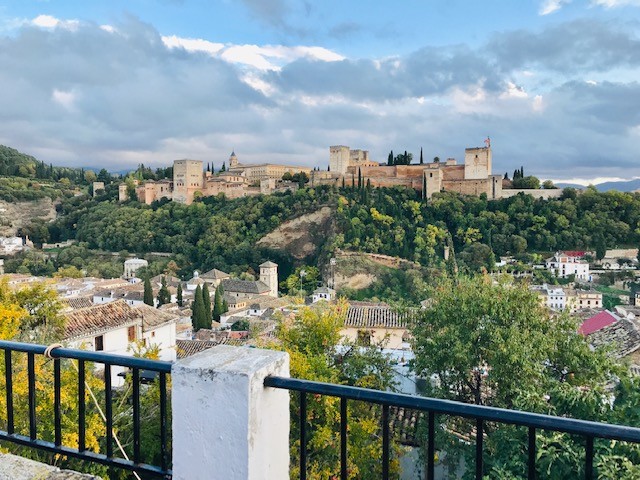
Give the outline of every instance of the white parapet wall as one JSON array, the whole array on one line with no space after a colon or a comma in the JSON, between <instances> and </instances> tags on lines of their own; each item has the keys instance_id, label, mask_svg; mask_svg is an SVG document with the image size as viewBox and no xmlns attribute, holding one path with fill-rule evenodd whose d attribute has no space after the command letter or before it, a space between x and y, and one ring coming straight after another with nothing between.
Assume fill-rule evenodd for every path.
<instances>
[{"instance_id":1,"label":"white parapet wall","mask_svg":"<svg viewBox=\"0 0 640 480\"><path fill-rule=\"evenodd\" d=\"M277 480L289 478L289 393L285 390L266 388L262 385L266 376L271 375L289 377L289 355L283 352L242 347L218 346L177 362L172 367L173 480Z\"/></svg>"}]
</instances>

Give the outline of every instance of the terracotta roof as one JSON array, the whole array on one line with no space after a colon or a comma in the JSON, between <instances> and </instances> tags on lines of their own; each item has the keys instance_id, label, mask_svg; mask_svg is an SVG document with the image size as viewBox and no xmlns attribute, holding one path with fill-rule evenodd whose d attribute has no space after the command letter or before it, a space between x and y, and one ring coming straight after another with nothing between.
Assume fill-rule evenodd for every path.
<instances>
[{"instance_id":1,"label":"terracotta roof","mask_svg":"<svg viewBox=\"0 0 640 480\"><path fill-rule=\"evenodd\" d=\"M211 270L205 273L200 275L201 278L216 280L219 279L225 279L230 278L229 274L214 268L214 269Z\"/></svg>"},{"instance_id":2,"label":"terracotta roof","mask_svg":"<svg viewBox=\"0 0 640 480\"><path fill-rule=\"evenodd\" d=\"M636 324L631 320L623 318L616 322L610 324L589 335L588 339L592 345L596 346L607 345L612 345L615 357L622 358L640 349L640 330Z\"/></svg>"},{"instance_id":3,"label":"terracotta roof","mask_svg":"<svg viewBox=\"0 0 640 480\"><path fill-rule=\"evenodd\" d=\"M133 325L139 323L141 316L139 311L130 306L124 300L119 300L108 303L97 305L72 311L65 314L67 321L65 327L65 339L81 338L96 335L110 330Z\"/></svg>"},{"instance_id":4,"label":"terracotta roof","mask_svg":"<svg viewBox=\"0 0 640 480\"><path fill-rule=\"evenodd\" d=\"M387 304L383 303L363 302L354 302L350 302L345 320L345 327L368 328L382 327L385 328L407 328L410 317L413 312L410 310L402 311L392 308Z\"/></svg>"},{"instance_id":5,"label":"terracotta roof","mask_svg":"<svg viewBox=\"0 0 640 480\"><path fill-rule=\"evenodd\" d=\"M214 346L226 344L229 339L224 338L214 341L192 340L176 340L176 346L177 358L180 359L188 357L200 352L214 347Z\"/></svg>"},{"instance_id":6,"label":"terracotta roof","mask_svg":"<svg viewBox=\"0 0 640 480\"><path fill-rule=\"evenodd\" d=\"M179 316L168 312L165 310L161 310L145 304L144 304L133 307L141 313L142 317L142 321L143 331L151 330L165 324L177 321Z\"/></svg>"},{"instance_id":7,"label":"terracotta roof","mask_svg":"<svg viewBox=\"0 0 640 480\"><path fill-rule=\"evenodd\" d=\"M589 335L621 319L618 316L607 310L606 310L589 318L583 322L580 326L578 330L582 335Z\"/></svg>"},{"instance_id":8,"label":"terracotta roof","mask_svg":"<svg viewBox=\"0 0 640 480\"><path fill-rule=\"evenodd\" d=\"M263 267L277 267L278 265L271 261L267 261L258 266Z\"/></svg>"},{"instance_id":9,"label":"terracotta roof","mask_svg":"<svg viewBox=\"0 0 640 480\"><path fill-rule=\"evenodd\" d=\"M62 299L62 302L68 304L70 308L75 310L78 309L85 308L89 307L93 305L92 297L74 297Z\"/></svg>"},{"instance_id":10,"label":"terracotta roof","mask_svg":"<svg viewBox=\"0 0 640 480\"><path fill-rule=\"evenodd\" d=\"M222 285L225 293L235 292L239 293L254 294L268 293L270 289L267 285L260 281L249 281L229 279L222 280Z\"/></svg>"}]
</instances>

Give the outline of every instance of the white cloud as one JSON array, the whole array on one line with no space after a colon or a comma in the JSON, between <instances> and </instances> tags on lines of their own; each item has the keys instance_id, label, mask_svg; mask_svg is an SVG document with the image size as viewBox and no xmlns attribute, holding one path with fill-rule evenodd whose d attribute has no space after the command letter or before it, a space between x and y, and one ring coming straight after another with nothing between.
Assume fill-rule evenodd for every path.
<instances>
[{"instance_id":1,"label":"white cloud","mask_svg":"<svg viewBox=\"0 0 640 480\"><path fill-rule=\"evenodd\" d=\"M592 0L592 4L595 5L602 6L606 8L610 8L626 6L640 6L640 0Z\"/></svg>"},{"instance_id":2,"label":"white cloud","mask_svg":"<svg viewBox=\"0 0 640 480\"><path fill-rule=\"evenodd\" d=\"M51 29L59 27L64 28L70 30L75 30L79 25L79 20L61 20L55 17L48 15L43 15L36 16L31 22L32 25L37 27Z\"/></svg>"},{"instance_id":3,"label":"white cloud","mask_svg":"<svg viewBox=\"0 0 640 480\"><path fill-rule=\"evenodd\" d=\"M250 44L237 45L231 44L215 43L202 39L184 38L173 35L161 37L163 42L168 48L183 48L190 52L204 52L214 57L222 59L230 63L244 65L264 71L271 70L278 70L284 65L301 58L309 58L315 60L328 62L344 60L343 56L326 48L314 46L296 46L268 45L262 46Z\"/></svg>"},{"instance_id":4,"label":"white cloud","mask_svg":"<svg viewBox=\"0 0 640 480\"><path fill-rule=\"evenodd\" d=\"M65 109L70 110L74 107L75 99L76 101L76 96L74 92L54 89L52 93L52 100L65 108Z\"/></svg>"},{"instance_id":5,"label":"white cloud","mask_svg":"<svg viewBox=\"0 0 640 480\"><path fill-rule=\"evenodd\" d=\"M162 40L165 45L170 48L182 48L190 52L204 52L215 56L225 45L221 43L216 43L201 39L185 38L173 35L171 36L162 36Z\"/></svg>"},{"instance_id":6,"label":"white cloud","mask_svg":"<svg viewBox=\"0 0 640 480\"><path fill-rule=\"evenodd\" d=\"M552 13L560 9L564 5L570 3L571 0L545 0L542 4L539 10L539 15L547 15Z\"/></svg>"}]
</instances>

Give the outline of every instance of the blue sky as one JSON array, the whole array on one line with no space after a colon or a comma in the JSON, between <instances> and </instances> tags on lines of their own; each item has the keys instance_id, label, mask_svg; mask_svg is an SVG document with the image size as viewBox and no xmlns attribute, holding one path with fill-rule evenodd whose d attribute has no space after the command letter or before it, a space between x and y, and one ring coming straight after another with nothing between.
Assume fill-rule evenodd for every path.
<instances>
[{"instance_id":1,"label":"blue sky","mask_svg":"<svg viewBox=\"0 0 640 480\"><path fill-rule=\"evenodd\" d=\"M548 179L591 179L640 176L637 148L640 143L640 0L422 1L175 0L7 1L0 6L0 122L0 142L57 164L103 167L119 170L141 163L158 167L178 158L197 158L221 165L234 147L242 162L275 161L326 167L329 145L344 144L370 150L373 158L384 161L389 150L418 152L422 146L426 157L462 157L465 147L481 145L486 135L492 135L495 173L513 170L523 164L526 172Z\"/></svg>"}]
</instances>

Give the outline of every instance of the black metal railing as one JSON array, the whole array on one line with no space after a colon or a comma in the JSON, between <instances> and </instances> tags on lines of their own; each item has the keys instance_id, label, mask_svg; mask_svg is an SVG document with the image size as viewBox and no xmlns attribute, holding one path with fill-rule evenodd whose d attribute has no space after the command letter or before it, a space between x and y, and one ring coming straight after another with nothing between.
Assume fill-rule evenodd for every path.
<instances>
[{"instance_id":1,"label":"black metal railing","mask_svg":"<svg viewBox=\"0 0 640 480\"><path fill-rule=\"evenodd\" d=\"M0 430L0 439L17 444L125 470L167 478L171 478L168 442L169 434L169 421L167 413L167 376L171 371L171 363L113 354L64 348L48 348L42 345L28 344L9 341L0 341L0 348L4 353L4 378L6 390L6 430ZM140 395L141 373L146 371L157 372L159 385L159 435L161 457L160 466L143 463L141 456L141 416ZM133 449L132 460L114 454L114 419L112 377L113 366L130 368L133 391L131 413L133 436ZM106 427L106 453L97 453L86 448L86 362L104 364L104 412ZM63 445L61 394L61 359L77 360L78 422L77 428L78 440L78 448ZM53 360L53 388L54 442L38 438L38 429L36 383L36 355L45 355ZM24 435L16 432L14 402L13 351L27 354L28 426L29 435Z\"/></svg>"},{"instance_id":2,"label":"black metal railing","mask_svg":"<svg viewBox=\"0 0 640 480\"><path fill-rule=\"evenodd\" d=\"M307 394L325 395L340 398L340 478L344 480L348 479L347 462L347 400L361 401L382 406L381 426L382 438L382 473L385 480L389 478L390 449L389 412L390 407L397 407L425 412L427 416L427 479L433 479L435 466L435 414L476 419L475 478L482 479L484 474L483 461L483 434L486 422L491 422L528 427L527 472L529 479L536 479L536 430L561 432L581 436L586 439L585 464L585 479L593 479L594 439L608 439L640 444L640 428L609 424L499 408L468 404L447 400L407 395L355 387L273 376L265 378L264 386L300 392L300 480L306 480L307 460L306 446L307 442L306 424L307 420Z\"/></svg>"}]
</instances>

